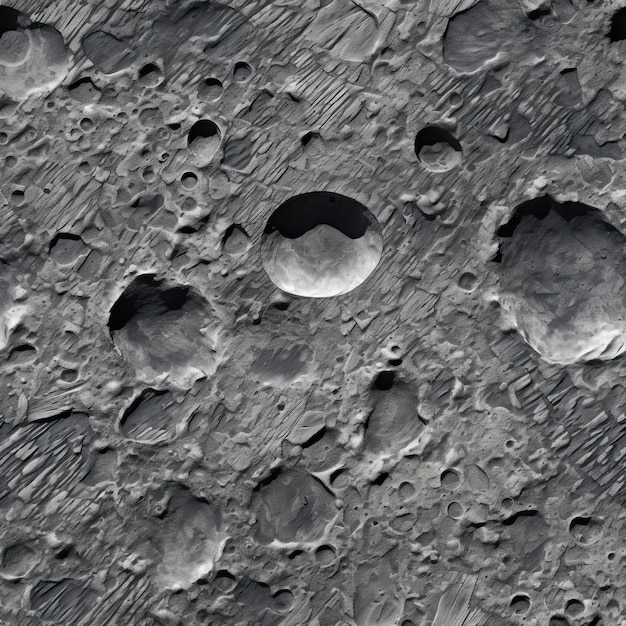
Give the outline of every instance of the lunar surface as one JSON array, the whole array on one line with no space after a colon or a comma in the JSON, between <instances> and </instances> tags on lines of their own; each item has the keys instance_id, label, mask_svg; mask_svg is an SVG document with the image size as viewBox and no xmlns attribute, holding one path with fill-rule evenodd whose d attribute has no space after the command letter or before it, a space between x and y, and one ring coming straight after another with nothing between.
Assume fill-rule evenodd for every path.
<instances>
[{"instance_id":1,"label":"lunar surface","mask_svg":"<svg viewBox=\"0 0 626 626\"><path fill-rule=\"evenodd\" d=\"M70 0L11 0L0 10L0 626L625 626L626 613L626 2L619 0Z\"/></svg>"}]
</instances>

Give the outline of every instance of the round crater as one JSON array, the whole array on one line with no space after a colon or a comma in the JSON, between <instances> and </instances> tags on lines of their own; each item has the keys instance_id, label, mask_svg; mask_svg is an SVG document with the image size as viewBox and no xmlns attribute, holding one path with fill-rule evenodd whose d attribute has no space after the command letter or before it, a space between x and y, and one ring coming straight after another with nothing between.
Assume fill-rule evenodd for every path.
<instances>
[{"instance_id":1,"label":"round crater","mask_svg":"<svg viewBox=\"0 0 626 626\"><path fill-rule=\"evenodd\" d=\"M36 565L39 559L35 550L27 543L18 542L5 548L2 554L2 564L0 570L0 574L3 578L14 579L18 579L27 575Z\"/></svg>"},{"instance_id":2,"label":"round crater","mask_svg":"<svg viewBox=\"0 0 626 626\"><path fill-rule=\"evenodd\" d=\"M526 613L530 610L531 606L531 602L529 596L523 592L522 594L518 594L513 597L510 604L511 608L516 615L522 615Z\"/></svg>"},{"instance_id":3,"label":"round crater","mask_svg":"<svg viewBox=\"0 0 626 626\"><path fill-rule=\"evenodd\" d=\"M223 85L221 81L214 77L205 78L199 85L198 92L199 97L205 100L210 101L216 100L222 96L223 90Z\"/></svg>"},{"instance_id":4,"label":"round crater","mask_svg":"<svg viewBox=\"0 0 626 626\"><path fill-rule=\"evenodd\" d=\"M589 517L584 517L576 517L570 522L569 531L573 538L582 545L592 545L599 542L603 535L603 527L601 523Z\"/></svg>"},{"instance_id":5,"label":"round crater","mask_svg":"<svg viewBox=\"0 0 626 626\"><path fill-rule=\"evenodd\" d=\"M454 490L459 486L460 482L460 475L456 470L452 469L445 469L442 473L440 477L440 483L442 488L449 490Z\"/></svg>"},{"instance_id":6,"label":"round crater","mask_svg":"<svg viewBox=\"0 0 626 626\"><path fill-rule=\"evenodd\" d=\"M356 200L332 192L312 192L293 197L276 209L267 222L261 251L264 269L274 284L282 290L293 295L316 298L337 296L353 290L367 279L377 266L382 256L383 242L381 228L373 214Z\"/></svg>"},{"instance_id":7,"label":"round crater","mask_svg":"<svg viewBox=\"0 0 626 626\"><path fill-rule=\"evenodd\" d=\"M208 303L188 286L168 283L151 275L142 275L134 279L111 308L108 326L114 343L126 361L134 367L141 378L148 380L163 374L169 374L169 380L179 384L188 379L190 369L195 370L194 380L200 374L208 375L214 368L212 349L203 331L207 318Z\"/></svg>"},{"instance_id":8,"label":"round crater","mask_svg":"<svg viewBox=\"0 0 626 626\"><path fill-rule=\"evenodd\" d=\"M15 100L21 100L36 94L47 94L54 90L68 74L71 55L60 33L50 26L40 23L32 23L27 15L9 7L0 6L0 90L6 96Z\"/></svg>"},{"instance_id":9,"label":"round crater","mask_svg":"<svg viewBox=\"0 0 626 626\"><path fill-rule=\"evenodd\" d=\"M436 126L428 126L418 132L415 141L415 152L421 164L430 171L437 172L445 172L461 164L462 160L462 148L460 143L450 132L443 128Z\"/></svg>"},{"instance_id":10,"label":"round crater","mask_svg":"<svg viewBox=\"0 0 626 626\"><path fill-rule=\"evenodd\" d=\"M500 264L500 302L509 313L522 337L540 356L550 362L564 365L587 361L604 361L617 358L626 352L626 326L623 319L626 306L626 291L624 287L626 272L626 250L624 235L604 219L602 212L593 207L577 202L558 203L547 195L523 203L516 208L510 220L498 228L499 250L493 260Z\"/></svg>"},{"instance_id":11,"label":"round crater","mask_svg":"<svg viewBox=\"0 0 626 626\"><path fill-rule=\"evenodd\" d=\"M145 87L157 87L164 79L163 73L160 67L153 63L147 63L139 69L138 80L139 84Z\"/></svg>"},{"instance_id":12,"label":"round crater","mask_svg":"<svg viewBox=\"0 0 626 626\"><path fill-rule=\"evenodd\" d=\"M188 146L192 153L196 156L209 160L215 155L220 146L222 134L218 125L214 122L207 119L202 119L193 124L188 134Z\"/></svg>"}]
</instances>

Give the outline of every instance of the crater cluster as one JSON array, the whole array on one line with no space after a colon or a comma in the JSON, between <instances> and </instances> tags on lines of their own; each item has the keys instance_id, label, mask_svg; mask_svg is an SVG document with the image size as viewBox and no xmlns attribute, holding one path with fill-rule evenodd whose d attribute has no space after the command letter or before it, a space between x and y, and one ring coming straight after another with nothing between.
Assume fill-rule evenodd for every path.
<instances>
[{"instance_id":1,"label":"crater cluster","mask_svg":"<svg viewBox=\"0 0 626 626\"><path fill-rule=\"evenodd\" d=\"M626 8L604 0L443 0L280 2L260 0L77 3L25 0L18 7L0 6L0 590L0 624L396 626L615 626L626 612L625 548L626 326L625 157Z\"/></svg>"}]
</instances>

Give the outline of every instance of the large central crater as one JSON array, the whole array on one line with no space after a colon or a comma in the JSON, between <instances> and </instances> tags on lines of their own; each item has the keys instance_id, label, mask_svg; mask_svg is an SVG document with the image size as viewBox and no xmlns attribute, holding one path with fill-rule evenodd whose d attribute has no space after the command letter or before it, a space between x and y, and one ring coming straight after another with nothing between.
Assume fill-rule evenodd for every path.
<instances>
[{"instance_id":1,"label":"large central crater","mask_svg":"<svg viewBox=\"0 0 626 626\"><path fill-rule=\"evenodd\" d=\"M336 296L353 290L367 279L377 266L382 255L383 243L381 228L373 214L356 200L330 192L312 192L290 198L274 211L266 225L262 250L263 267L270 278L280 289L293 295L317 298Z\"/></svg>"}]
</instances>

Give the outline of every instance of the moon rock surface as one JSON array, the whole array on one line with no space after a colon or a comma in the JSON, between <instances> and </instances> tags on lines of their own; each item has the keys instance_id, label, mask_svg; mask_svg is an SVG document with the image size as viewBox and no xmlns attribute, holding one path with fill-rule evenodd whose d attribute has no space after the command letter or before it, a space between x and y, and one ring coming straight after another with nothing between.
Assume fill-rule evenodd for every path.
<instances>
[{"instance_id":1,"label":"moon rock surface","mask_svg":"<svg viewBox=\"0 0 626 626\"><path fill-rule=\"evenodd\" d=\"M626 624L626 288L626 7L622 0L103 0L7 0L0 5L0 626L618 626Z\"/></svg>"}]
</instances>

